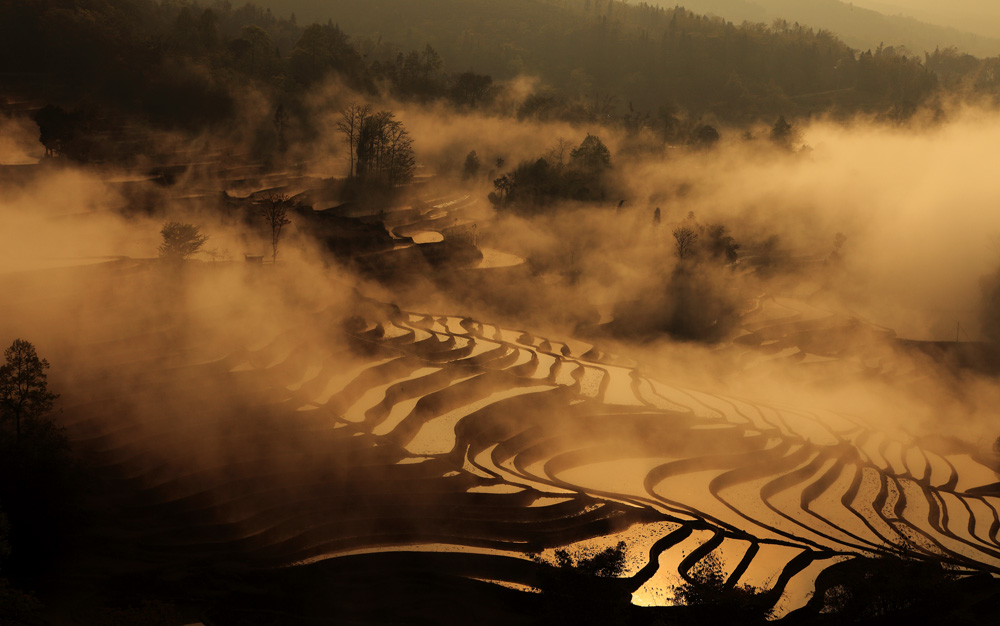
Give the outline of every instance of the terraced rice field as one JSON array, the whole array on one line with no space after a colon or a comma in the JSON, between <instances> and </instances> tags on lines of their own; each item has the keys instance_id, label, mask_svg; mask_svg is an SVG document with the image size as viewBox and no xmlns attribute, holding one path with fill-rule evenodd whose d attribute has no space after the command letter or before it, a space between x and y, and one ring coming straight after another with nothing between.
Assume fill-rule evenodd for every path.
<instances>
[{"instance_id":1,"label":"terraced rice field","mask_svg":"<svg viewBox=\"0 0 1000 626\"><path fill-rule=\"evenodd\" d=\"M95 347L105 371L128 370L128 381L114 387L97 372L65 394L67 427L75 441L115 479L105 498L120 514L120 530L129 537L129 558L162 562L239 563L259 568L297 566L384 554L466 555L471 561L434 561L456 576L530 594L538 583L528 565L552 559L554 549L567 546L587 553L624 540L627 552L625 571L613 585L638 605L670 605L678 585L692 581L707 558L720 564L728 583L761 588L776 616L788 614L823 592L821 572L863 555L909 553L946 564L958 571L1000 573L1000 505L993 471L956 444L932 445L889 435L849 416L778 406L678 386L646 376L634 363L581 341L546 337L469 318L413 312L365 299L347 321L330 312L317 313L308 335L291 328L228 354L214 354L187 341L137 335ZM153 359L146 356L153 341L170 347ZM762 336L787 319L752 331ZM330 342L315 342L317 327Z\"/></svg>"}]
</instances>

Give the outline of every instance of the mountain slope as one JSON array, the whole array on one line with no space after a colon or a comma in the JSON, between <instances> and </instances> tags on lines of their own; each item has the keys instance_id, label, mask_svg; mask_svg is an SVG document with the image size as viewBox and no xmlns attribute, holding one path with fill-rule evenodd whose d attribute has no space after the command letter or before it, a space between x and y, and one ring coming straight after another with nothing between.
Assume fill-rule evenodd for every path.
<instances>
[{"instance_id":1,"label":"mountain slope","mask_svg":"<svg viewBox=\"0 0 1000 626\"><path fill-rule=\"evenodd\" d=\"M832 34L786 24L775 28L757 23L737 26L718 17L710 18L689 11L615 2L578 0L514 0L500 4L483 0L426 0L419 3L400 0L332 0L326 4L330 14L368 61L393 62L397 51L420 50L429 44L440 56L447 72L473 71L504 79L520 75L540 76L544 84L571 99L593 103L612 97L640 112L658 111L661 106L677 106L696 115L709 112L724 120L747 121L776 118L778 114L804 117L821 111L847 114L884 111L912 112L933 91L936 79L915 60L903 58L894 50L859 56ZM286 8L318 6L309 0L297 0Z\"/></svg>"},{"instance_id":2,"label":"mountain slope","mask_svg":"<svg viewBox=\"0 0 1000 626\"><path fill-rule=\"evenodd\" d=\"M911 17L930 24L955 28L986 37L995 37L1000 30L1000 6L993 3L986 3L979 0L954 0L945 4L937 0L856 0L855 5L875 10L887 15L901 15Z\"/></svg>"},{"instance_id":3,"label":"mountain slope","mask_svg":"<svg viewBox=\"0 0 1000 626\"><path fill-rule=\"evenodd\" d=\"M679 4L697 13L713 14L736 23L746 20L770 23L774 20L781 19L831 31L853 48L864 50L877 48L881 44L888 46L904 46L914 53L930 52L937 48L955 47L978 56L995 56L1000 53L1000 39L955 28L959 23L966 29L975 22L970 15L964 20L957 19L950 23L930 23L895 13L902 9L875 10L876 2L860 3L872 8L866 8L837 0L685 0ZM653 4L668 7L678 3L669 0L654 0ZM909 12L920 17L941 16L943 12L935 14Z\"/></svg>"},{"instance_id":4,"label":"mountain slope","mask_svg":"<svg viewBox=\"0 0 1000 626\"><path fill-rule=\"evenodd\" d=\"M859 50L875 49L880 45L905 47L917 55L940 48L954 47L980 57L1000 55L1000 38L992 35L1000 25L1000 7L988 8L973 7L970 0L961 3L953 10L922 3L912 9L897 4L902 0L865 0L855 3L838 0L648 0L647 4L668 8L681 6L697 14L718 16L737 24L747 21L769 24L778 19L832 32L850 46ZM284 17L294 12L301 23L331 19L349 32L368 32L372 29L378 30L373 13L369 19L355 16L345 2L334 0L263 0L263 4ZM561 2L543 2L554 7L605 13L612 11L607 0L565 0ZM423 0L420 11L429 19L451 20L455 17L447 2Z\"/></svg>"}]
</instances>

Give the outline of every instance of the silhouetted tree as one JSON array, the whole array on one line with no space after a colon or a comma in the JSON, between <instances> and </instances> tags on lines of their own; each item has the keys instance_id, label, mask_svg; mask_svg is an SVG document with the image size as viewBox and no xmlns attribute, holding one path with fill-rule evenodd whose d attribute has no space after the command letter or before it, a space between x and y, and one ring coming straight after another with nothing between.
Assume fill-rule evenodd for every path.
<instances>
[{"instance_id":1,"label":"silhouetted tree","mask_svg":"<svg viewBox=\"0 0 1000 626\"><path fill-rule=\"evenodd\" d=\"M350 164L348 178L355 177L355 155L357 148L360 130L365 121L371 116L371 109L370 105L353 104L341 111L341 119L338 123L338 130L344 134L345 141L348 145L349 151Z\"/></svg>"},{"instance_id":2,"label":"silhouetted tree","mask_svg":"<svg viewBox=\"0 0 1000 626\"><path fill-rule=\"evenodd\" d=\"M776 123L772 127L770 134L771 141L779 145L787 147L789 146L793 138L793 127L785 120L784 116L780 116Z\"/></svg>"},{"instance_id":3,"label":"silhouetted tree","mask_svg":"<svg viewBox=\"0 0 1000 626\"><path fill-rule=\"evenodd\" d=\"M696 251L696 246L698 239L698 235L696 231L686 226L676 228L673 232L673 236L675 239L675 253L678 258L683 260L693 257Z\"/></svg>"},{"instance_id":4,"label":"silhouetted tree","mask_svg":"<svg viewBox=\"0 0 1000 626\"><path fill-rule=\"evenodd\" d=\"M592 134L588 134L578 147L574 149L570 152L570 163L575 166L592 173L598 173L610 167L611 163L611 157L610 152L600 138Z\"/></svg>"},{"instance_id":5,"label":"silhouetted tree","mask_svg":"<svg viewBox=\"0 0 1000 626\"><path fill-rule=\"evenodd\" d=\"M838 623L905 623L892 617L902 615L918 616L932 614L942 602L943 598L951 598L957 589L955 583L960 577L935 560L920 560L907 551L901 556L881 556L874 558L859 558L847 564L839 574L842 580L825 591L823 600L829 611L835 615Z\"/></svg>"},{"instance_id":6,"label":"silhouetted tree","mask_svg":"<svg viewBox=\"0 0 1000 626\"><path fill-rule=\"evenodd\" d=\"M244 63L244 67L248 74L265 77L273 67L277 57L272 39L267 31L256 25L247 25L242 28L242 37L233 43L233 50Z\"/></svg>"},{"instance_id":7,"label":"silhouetted tree","mask_svg":"<svg viewBox=\"0 0 1000 626\"><path fill-rule=\"evenodd\" d=\"M482 104L488 103L492 96L492 87L493 81L490 76L477 74L469 71L459 75L451 91L451 98L457 104L474 108Z\"/></svg>"},{"instance_id":8,"label":"silhouetted tree","mask_svg":"<svg viewBox=\"0 0 1000 626\"><path fill-rule=\"evenodd\" d=\"M350 43L348 37L338 26L331 24L313 24L306 27L291 53L288 64L290 74L300 85L307 86L315 84L330 74L335 73L345 78L350 85L358 89L370 89L370 82L367 76L364 59Z\"/></svg>"},{"instance_id":9,"label":"silhouetted tree","mask_svg":"<svg viewBox=\"0 0 1000 626\"><path fill-rule=\"evenodd\" d=\"M555 550L554 555L557 564L560 568L572 569L585 575L612 578L620 576L624 570L626 553L626 545L624 541L620 541L614 546L610 546L592 556L575 559L568 550L562 549ZM536 561L541 560L535 557Z\"/></svg>"},{"instance_id":10,"label":"silhouetted tree","mask_svg":"<svg viewBox=\"0 0 1000 626\"><path fill-rule=\"evenodd\" d=\"M697 606L726 617L727 621L746 620L763 620L769 612L767 595L759 589L746 585L729 585L719 558L714 552L702 557L687 583L676 590L674 598L689 606Z\"/></svg>"},{"instance_id":11,"label":"silhouetted tree","mask_svg":"<svg viewBox=\"0 0 1000 626\"><path fill-rule=\"evenodd\" d=\"M381 177L391 186L395 186L408 183L412 178L415 170L415 157L412 147L412 140L402 123L393 119L390 112L388 121L383 131L384 143L384 156L380 162L381 168Z\"/></svg>"},{"instance_id":12,"label":"silhouetted tree","mask_svg":"<svg viewBox=\"0 0 1000 626\"><path fill-rule=\"evenodd\" d=\"M78 472L69 448L69 442L63 431L47 417L57 396L48 390L46 371L50 363L38 357L34 346L26 340L16 338L4 353L5 361L0 367L0 502L9 521L10 556L4 564L5 574L8 566L12 578L36 575L46 570L62 553L69 526L81 521L74 506L75 497L79 494ZM4 612L8 607L4 602L13 599L20 601L31 599L4 586L0 578L0 624L13 623Z\"/></svg>"},{"instance_id":13,"label":"silhouetted tree","mask_svg":"<svg viewBox=\"0 0 1000 626\"><path fill-rule=\"evenodd\" d=\"M477 176L481 166L479 159L475 151L473 149L467 156L464 162L463 169L463 178L467 180L473 179Z\"/></svg>"},{"instance_id":14,"label":"silhouetted tree","mask_svg":"<svg viewBox=\"0 0 1000 626\"><path fill-rule=\"evenodd\" d=\"M163 241L159 247L159 254L161 258L173 261L180 261L197 252L204 244L208 240L208 236L202 235L196 225L176 222L166 222L160 231Z\"/></svg>"},{"instance_id":15,"label":"silhouetted tree","mask_svg":"<svg viewBox=\"0 0 1000 626\"><path fill-rule=\"evenodd\" d=\"M666 144L677 140L682 126L682 122L679 116L680 114L679 107L674 103L671 102L660 107L657 114L656 124L660 131L661 139L664 144Z\"/></svg>"},{"instance_id":16,"label":"silhouetted tree","mask_svg":"<svg viewBox=\"0 0 1000 626\"><path fill-rule=\"evenodd\" d=\"M49 368L47 360L38 358L34 346L26 340L15 339L9 348L4 351L5 362L0 368L0 418L4 421L13 420L15 424L15 443L20 444L22 428L22 422L39 418L51 410L53 402L58 396L48 391L45 370Z\"/></svg>"},{"instance_id":17,"label":"silhouetted tree","mask_svg":"<svg viewBox=\"0 0 1000 626\"><path fill-rule=\"evenodd\" d=\"M202 12L198 22L198 28L199 42L204 50L212 50L217 47L219 38L218 27L218 16L212 9L208 8Z\"/></svg>"},{"instance_id":18,"label":"silhouetted tree","mask_svg":"<svg viewBox=\"0 0 1000 626\"><path fill-rule=\"evenodd\" d=\"M571 144L567 139L560 137L552 147L545 154L546 158L557 167L562 167L565 161L567 152L570 148Z\"/></svg>"},{"instance_id":19,"label":"silhouetted tree","mask_svg":"<svg viewBox=\"0 0 1000 626\"><path fill-rule=\"evenodd\" d=\"M411 180L415 169L415 159L412 147L412 140L401 122L394 119L394 114L388 111L371 112L370 106L353 105L342 113L342 119L338 126L352 150L352 159L351 168L355 177L361 180L393 186L404 184Z\"/></svg>"},{"instance_id":20,"label":"silhouetted tree","mask_svg":"<svg viewBox=\"0 0 1000 626\"><path fill-rule=\"evenodd\" d=\"M740 246L728 232L727 227L721 224L714 224L709 226L705 229L706 237L706 245L707 251L711 258L724 261L731 264L737 260Z\"/></svg>"},{"instance_id":21,"label":"silhouetted tree","mask_svg":"<svg viewBox=\"0 0 1000 626\"><path fill-rule=\"evenodd\" d=\"M514 187L514 181L506 174L492 181L496 192L490 192L489 197L490 201L497 207L504 205L508 200L510 194Z\"/></svg>"},{"instance_id":22,"label":"silhouetted tree","mask_svg":"<svg viewBox=\"0 0 1000 626\"><path fill-rule=\"evenodd\" d=\"M427 100L445 94L445 77L442 72L443 62L438 53L428 43L422 52L412 51L406 55L399 53L396 58L394 63L374 66L373 71L387 76L392 84L396 95L414 97L421 100Z\"/></svg>"},{"instance_id":23,"label":"silhouetted tree","mask_svg":"<svg viewBox=\"0 0 1000 626\"><path fill-rule=\"evenodd\" d=\"M697 127L692 136L691 142L697 147L704 148L709 148L715 145L720 139L719 133L712 125L704 124Z\"/></svg>"},{"instance_id":24,"label":"silhouetted tree","mask_svg":"<svg viewBox=\"0 0 1000 626\"><path fill-rule=\"evenodd\" d=\"M69 145L75 135L77 122L76 116L70 114L60 107L49 104L36 112L33 117L40 130L40 141L46 149L46 156L57 156L62 155Z\"/></svg>"},{"instance_id":25,"label":"silhouetted tree","mask_svg":"<svg viewBox=\"0 0 1000 626\"><path fill-rule=\"evenodd\" d=\"M276 262L279 239L283 226L292 223L286 216L289 203L289 196L282 194L271 194L264 197L260 202L260 214L270 231L272 248L272 262Z\"/></svg>"},{"instance_id":26,"label":"silhouetted tree","mask_svg":"<svg viewBox=\"0 0 1000 626\"><path fill-rule=\"evenodd\" d=\"M615 625L624 623L623 599L607 592L613 587L602 579L620 577L624 571L626 552L626 542L618 542L615 546L611 546L589 557L574 557L567 549L555 550L555 568L545 568L540 573L540 584L546 601L538 623L553 624L585 623ZM540 557L534 556L534 562L545 564Z\"/></svg>"}]
</instances>

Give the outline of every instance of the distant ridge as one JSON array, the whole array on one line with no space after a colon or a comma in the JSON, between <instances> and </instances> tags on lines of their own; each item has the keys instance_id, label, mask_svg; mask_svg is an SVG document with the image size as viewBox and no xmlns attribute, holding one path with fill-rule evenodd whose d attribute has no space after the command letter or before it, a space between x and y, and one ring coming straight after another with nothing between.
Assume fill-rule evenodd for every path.
<instances>
[{"instance_id":1,"label":"distant ridge","mask_svg":"<svg viewBox=\"0 0 1000 626\"><path fill-rule=\"evenodd\" d=\"M1000 56L1000 38L984 36L956 28L924 21L891 12L899 9L885 2L881 11L860 5L877 6L876 2L849 3L838 0L645 0L647 4L669 8L681 6L697 14L714 15L739 24L744 21L761 22L770 25L775 19L782 19L814 28L828 30L853 48L860 50L876 49L879 45L905 47L916 56L939 48L955 47L962 51L981 57ZM294 12L301 23L331 19L336 23L343 2L326 0L260 0L262 4L284 17ZM436 0L422 0L429 14L440 8L447 14L450 10L447 3ZM572 0L562 5L585 7L607 4L607 0Z\"/></svg>"},{"instance_id":2,"label":"distant ridge","mask_svg":"<svg viewBox=\"0 0 1000 626\"><path fill-rule=\"evenodd\" d=\"M818 29L829 30L850 46L860 50L875 49L881 44L888 46L903 46L918 55L940 48L953 47L980 57L1000 56L1000 39L981 35L947 26L930 23L900 14L892 14L836 0L651 0L651 4L665 7L682 6L696 13L713 14L733 22L752 21L770 23L777 19L782 19Z\"/></svg>"},{"instance_id":3,"label":"distant ridge","mask_svg":"<svg viewBox=\"0 0 1000 626\"><path fill-rule=\"evenodd\" d=\"M913 18L926 23L953 28L989 38L995 37L1000 31L1000 5L979 0L955 0L945 3L938 0L853 0L855 5L875 10L887 15L900 15Z\"/></svg>"}]
</instances>

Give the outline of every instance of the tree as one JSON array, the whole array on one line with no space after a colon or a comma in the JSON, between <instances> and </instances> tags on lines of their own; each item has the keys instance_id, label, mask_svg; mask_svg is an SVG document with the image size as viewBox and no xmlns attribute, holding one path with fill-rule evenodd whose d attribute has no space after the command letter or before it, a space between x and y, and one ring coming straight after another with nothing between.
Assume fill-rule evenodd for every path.
<instances>
[{"instance_id":1,"label":"tree","mask_svg":"<svg viewBox=\"0 0 1000 626\"><path fill-rule=\"evenodd\" d=\"M50 104L35 112L33 118L40 130L40 142L44 145L47 157L63 155L75 136L78 121L75 116L67 112L60 107Z\"/></svg>"},{"instance_id":2,"label":"tree","mask_svg":"<svg viewBox=\"0 0 1000 626\"><path fill-rule=\"evenodd\" d=\"M35 419L51 411L53 402L58 396L48 391L45 370L49 368L47 360L38 358L34 346L26 340L16 339L5 352L5 364L0 367L0 423L13 418L15 425L15 443L20 444L22 422Z\"/></svg>"},{"instance_id":3,"label":"tree","mask_svg":"<svg viewBox=\"0 0 1000 626\"><path fill-rule=\"evenodd\" d=\"M920 558L908 547L904 547L901 555L883 555L853 559L840 565L827 574L826 589L816 601L822 600L825 610L835 618L835 623L896 624L904 622L903 617L932 615L937 612L943 598L954 599L961 598L960 576L935 559ZM934 618L927 623L939 621ZM966 619L958 623L969 623Z\"/></svg>"},{"instance_id":4,"label":"tree","mask_svg":"<svg viewBox=\"0 0 1000 626\"><path fill-rule=\"evenodd\" d=\"M269 34L259 26L253 25L247 25L242 28L242 37L234 42L237 55L244 58L249 57L249 63L247 67L247 73L254 75L264 76L272 66L275 56L275 47Z\"/></svg>"},{"instance_id":5,"label":"tree","mask_svg":"<svg viewBox=\"0 0 1000 626\"><path fill-rule=\"evenodd\" d=\"M687 583L676 590L675 599L688 606L698 606L711 611L710 615L727 616L735 621L762 621L770 612L770 603L773 599L760 589L747 585L736 585L734 581L728 581L718 556L713 552L702 558L689 576L685 576Z\"/></svg>"},{"instance_id":6,"label":"tree","mask_svg":"<svg viewBox=\"0 0 1000 626\"><path fill-rule=\"evenodd\" d=\"M701 148L711 148L720 141L720 135L716 128L707 124L703 124L696 128L690 140L694 146Z\"/></svg>"},{"instance_id":7,"label":"tree","mask_svg":"<svg viewBox=\"0 0 1000 626\"><path fill-rule=\"evenodd\" d=\"M564 164L566 152L570 147L571 143L567 140L561 137L560 137L552 147L546 152L545 157L556 166L561 168Z\"/></svg>"},{"instance_id":8,"label":"tree","mask_svg":"<svg viewBox=\"0 0 1000 626\"><path fill-rule=\"evenodd\" d=\"M474 149L466 157L463 168L463 178L467 180L473 179L477 176L481 166L480 161Z\"/></svg>"},{"instance_id":9,"label":"tree","mask_svg":"<svg viewBox=\"0 0 1000 626\"><path fill-rule=\"evenodd\" d=\"M300 38L290 56L288 66L291 77L304 86L310 86L321 80L331 73L337 73L346 79L350 85L356 88L366 88L365 63L362 57L351 45L348 37L338 26L331 24L322 25L312 24L304 29Z\"/></svg>"},{"instance_id":10,"label":"tree","mask_svg":"<svg viewBox=\"0 0 1000 626\"><path fill-rule=\"evenodd\" d=\"M394 119L394 113L387 111L372 112L368 105L352 105L342 113L342 119L338 126L338 130L343 133L351 151L351 172L349 176L365 181L382 183L391 186L408 183L412 178L415 167L415 159L412 147L412 140L402 123Z\"/></svg>"},{"instance_id":11,"label":"tree","mask_svg":"<svg viewBox=\"0 0 1000 626\"><path fill-rule=\"evenodd\" d=\"M371 115L371 109L370 105L365 105L353 104L341 111L341 120L338 124L338 130L345 135L345 140L348 144L349 150L350 165L348 177L351 178L355 176L355 154L357 149L360 130L364 123Z\"/></svg>"},{"instance_id":12,"label":"tree","mask_svg":"<svg viewBox=\"0 0 1000 626\"><path fill-rule=\"evenodd\" d=\"M626 554L626 545L624 541L619 541L614 547L610 546L590 557L580 558L574 563L572 558L566 550L555 550L555 556L560 568L572 567L587 575L608 578L615 578L621 576L625 568Z\"/></svg>"},{"instance_id":13,"label":"tree","mask_svg":"<svg viewBox=\"0 0 1000 626\"><path fill-rule=\"evenodd\" d=\"M422 100L427 100L446 94L445 85L445 77L442 72L443 62L438 53L428 44L422 52L414 50L405 55L400 51L392 63L374 63L371 70L377 75L383 76L391 82L395 94L406 97L415 97Z\"/></svg>"},{"instance_id":14,"label":"tree","mask_svg":"<svg viewBox=\"0 0 1000 626\"><path fill-rule=\"evenodd\" d=\"M457 104L474 108L489 101L492 95L492 78L487 75L481 75L466 71L457 78L451 92L452 100Z\"/></svg>"},{"instance_id":15,"label":"tree","mask_svg":"<svg viewBox=\"0 0 1000 626\"><path fill-rule=\"evenodd\" d=\"M772 127L770 135L771 141L781 146L788 147L791 143L794 137L794 132L792 126L785 120L784 116L780 116L776 123Z\"/></svg>"},{"instance_id":16,"label":"tree","mask_svg":"<svg viewBox=\"0 0 1000 626\"><path fill-rule=\"evenodd\" d=\"M727 263L734 263L738 258L738 253L740 246L728 232L727 227L721 224L713 224L708 226L705 230L707 237L706 247L711 258L718 260L722 260Z\"/></svg>"},{"instance_id":17,"label":"tree","mask_svg":"<svg viewBox=\"0 0 1000 626\"><path fill-rule=\"evenodd\" d=\"M389 113L389 122L384 130L385 144L385 156L383 166L382 177L390 186L394 186L407 183L412 179L415 167L415 159L412 147L412 140L400 121L391 119L393 114Z\"/></svg>"},{"instance_id":18,"label":"tree","mask_svg":"<svg viewBox=\"0 0 1000 626\"><path fill-rule=\"evenodd\" d=\"M610 167L610 152L600 138L592 134L588 134L578 147L574 149L570 152L570 162L574 165L580 168L593 173L597 173Z\"/></svg>"},{"instance_id":19,"label":"tree","mask_svg":"<svg viewBox=\"0 0 1000 626\"><path fill-rule=\"evenodd\" d=\"M676 256L682 260L691 257L695 254L698 235L696 231L688 227L684 226L678 228L673 231L673 235L676 241Z\"/></svg>"},{"instance_id":20,"label":"tree","mask_svg":"<svg viewBox=\"0 0 1000 626\"><path fill-rule=\"evenodd\" d=\"M180 261L195 253L202 247L209 237L201 234L199 230L195 225L177 222L166 222L160 231L164 242L159 247L159 254L161 258L173 261Z\"/></svg>"},{"instance_id":21,"label":"tree","mask_svg":"<svg viewBox=\"0 0 1000 626\"><path fill-rule=\"evenodd\" d=\"M289 203L289 196L282 194L270 194L262 199L260 203L260 214L269 228L271 233L272 253L272 262L276 261L279 237L283 226L292 223L286 216Z\"/></svg>"}]
</instances>

